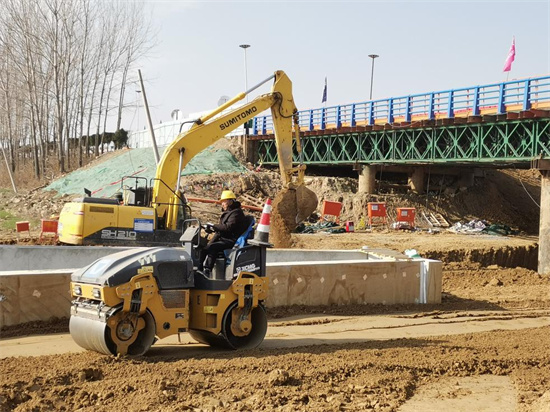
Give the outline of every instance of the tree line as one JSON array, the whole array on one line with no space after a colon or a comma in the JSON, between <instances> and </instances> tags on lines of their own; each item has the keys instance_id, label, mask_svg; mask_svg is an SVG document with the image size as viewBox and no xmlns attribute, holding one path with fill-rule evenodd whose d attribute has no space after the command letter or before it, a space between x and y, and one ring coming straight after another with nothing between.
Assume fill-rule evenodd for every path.
<instances>
[{"instance_id":1,"label":"tree line","mask_svg":"<svg viewBox=\"0 0 550 412\"><path fill-rule=\"evenodd\" d=\"M149 18L142 3L119 0L1 0L0 5L0 144L4 157L13 173L24 163L31 162L35 177L41 178L53 158L61 173L76 166L70 159L82 167L85 157L98 154L104 143L113 140L107 133L107 119L116 119L115 133L120 135L126 88L137 80L130 75L139 59L148 54L153 47L154 39Z\"/></svg>"}]
</instances>

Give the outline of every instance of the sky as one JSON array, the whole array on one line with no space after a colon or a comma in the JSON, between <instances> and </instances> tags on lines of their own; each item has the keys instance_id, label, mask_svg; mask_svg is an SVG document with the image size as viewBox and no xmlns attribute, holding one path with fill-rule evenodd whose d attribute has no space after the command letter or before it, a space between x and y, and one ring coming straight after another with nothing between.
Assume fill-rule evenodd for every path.
<instances>
[{"instance_id":1,"label":"sky","mask_svg":"<svg viewBox=\"0 0 550 412\"><path fill-rule=\"evenodd\" d=\"M223 95L231 97L245 90L245 81L251 87L270 76L276 69L285 71L293 83L294 100L299 110L323 107L322 96L326 76L328 96L327 106L369 101L372 61L368 54L380 55L375 61L373 81L373 100L506 81L508 75L502 71L512 40L515 36L516 54L509 80L550 74L550 0L532 1L299 1L217 1L141 0L155 32L155 45L148 57L139 61L154 124L169 121L171 112L177 108L185 115L214 109ZM123 128L133 130L143 129L146 120L143 107L131 103L124 114ZM271 89L269 84L250 95L250 99ZM138 101L139 95L130 88L128 100ZM249 44L246 54L246 77L244 51L240 44Z\"/></svg>"}]
</instances>

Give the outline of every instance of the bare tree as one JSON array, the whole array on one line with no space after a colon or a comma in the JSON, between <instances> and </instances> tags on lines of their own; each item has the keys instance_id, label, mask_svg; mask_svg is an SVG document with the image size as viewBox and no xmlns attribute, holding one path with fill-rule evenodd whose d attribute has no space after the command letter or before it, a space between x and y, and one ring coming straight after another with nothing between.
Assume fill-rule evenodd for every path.
<instances>
[{"instance_id":1,"label":"bare tree","mask_svg":"<svg viewBox=\"0 0 550 412\"><path fill-rule=\"evenodd\" d=\"M122 74L118 105L116 131L120 129L124 104L124 100L129 71L140 58L148 54L156 43L156 33L153 32L151 22L143 12L139 3L132 3L128 8L128 13L124 23L125 28L123 31L126 35L125 44L123 48L123 59Z\"/></svg>"},{"instance_id":2,"label":"bare tree","mask_svg":"<svg viewBox=\"0 0 550 412\"><path fill-rule=\"evenodd\" d=\"M98 154L99 136L104 137L107 129L107 119L112 117L110 111L118 106L116 128L120 127L125 90L130 67L150 50L150 24L145 15L143 5L121 0L102 2L95 0L1 0L0 5L0 128L2 132L0 143L6 150L12 170L17 171L19 165L32 161L35 177L40 178L49 166L48 158L55 154L58 170L64 172L70 165L70 153L78 154L78 166L83 164L83 146L87 145L85 153L89 156L90 129L96 128L94 151ZM111 101L116 94L117 102Z\"/></svg>"}]
</instances>

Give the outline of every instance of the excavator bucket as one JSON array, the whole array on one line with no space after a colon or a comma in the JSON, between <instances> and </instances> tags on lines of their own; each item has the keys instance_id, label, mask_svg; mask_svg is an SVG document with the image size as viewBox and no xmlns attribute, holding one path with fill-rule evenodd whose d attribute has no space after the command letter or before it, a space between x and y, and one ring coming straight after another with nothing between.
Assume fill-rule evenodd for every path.
<instances>
[{"instance_id":1,"label":"excavator bucket","mask_svg":"<svg viewBox=\"0 0 550 412\"><path fill-rule=\"evenodd\" d=\"M302 185L301 185L296 188L296 199L297 207L296 224L301 222L308 218L316 209L318 204L318 200L316 195L314 192Z\"/></svg>"},{"instance_id":2,"label":"excavator bucket","mask_svg":"<svg viewBox=\"0 0 550 412\"><path fill-rule=\"evenodd\" d=\"M306 219L316 210L318 202L316 194L312 191L303 185L299 185L293 188L284 189L278 194L273 203L273 207L278 213L282 219L286 227L289 232L295 229L298 224Z\"/></svg>"}]
</instances>

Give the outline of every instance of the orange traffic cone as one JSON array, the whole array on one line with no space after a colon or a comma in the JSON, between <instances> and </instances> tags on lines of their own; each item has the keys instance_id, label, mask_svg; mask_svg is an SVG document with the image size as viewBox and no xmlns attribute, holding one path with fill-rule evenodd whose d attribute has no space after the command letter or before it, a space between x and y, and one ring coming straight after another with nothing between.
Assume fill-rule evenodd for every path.
<instances>
[{"instance_id":1,"label":"orange traffic cone","mask_svg":"<svg viewBox=\"0 0 550 412\"><path fill-rule=\"evenodd\" d=\"M259 224L257 226L255 233L254 239L248 241L249 244L257 245L259 246L261 245L269 247L274 247L269 241L270 221L271 212L272 208L271 203L271 199L268 198L264 206Z\"/></svg>"}]
</instances>

